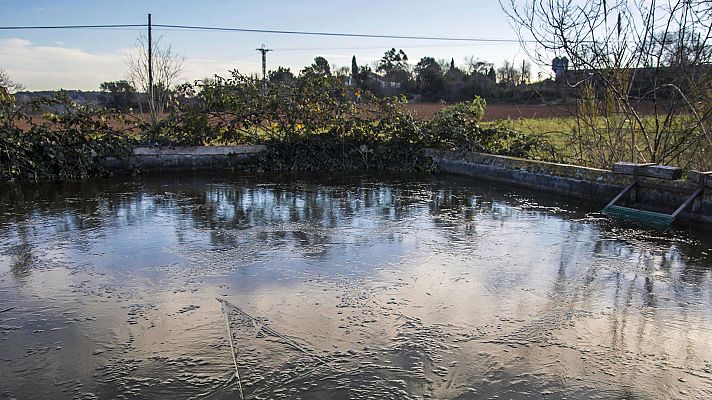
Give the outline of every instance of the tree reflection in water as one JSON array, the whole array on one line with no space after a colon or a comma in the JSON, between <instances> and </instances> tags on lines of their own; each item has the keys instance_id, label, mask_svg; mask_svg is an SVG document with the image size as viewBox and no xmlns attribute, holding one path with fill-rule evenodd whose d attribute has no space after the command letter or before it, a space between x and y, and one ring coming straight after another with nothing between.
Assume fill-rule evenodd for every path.
<instances>
[{"instance_id":1,"label":"tree reflection in water","mask_svg":"<svg viewBox=\"0 0 712 400\"><path fill-rule=\"evenodd\" d=\"M114 357L92 362L75 364L86 388L107 397L132 395L134 385L155 396L209 390L227 397L232 387L220 378L199 380L223 370L224 334L214 297L217 293L246 304L257 315L264 315L334 360L344 355L335 349L352 349L351 358L370 363L351 375L312 377L314 385L332 378L333 389L346 396L356 386L386 395L475 398L497 394L515 398L551 392L566 397L678 395L681 390L694 397L708 395L712 389L712 310L712 245L708 234L681 229L659 231L617 223L601 217L595 205L453 177L383 176L260 176L183 174L73 183L8 185L0 194L0 299L16 308L1 317L23 322L22 312L32 311L23 323L0 322L0 337L14 346L0 346L0 373L9 379L10 394L38 397L53 391L52 386L28 385L29 376L14 371L24 368L57 378L35 354L40 348L53 363L65 360L52 348L63 347L92 361L110 353ZM213 362L186 364L184 356L197 348ZM105 317L95 320L67 319L79 309ZM85 344L86 339L110 344L97 355ZM176 381L174 376L191 372L195 368L195 380ZM262 359L261 371L280 367ZM159 381L141 386L138 382L158 375ZM52 323L76 328L50 331ZM248 355L259 361L259 348ZM158 365L163 366L120 368L129 365ZM146 334L158 328L162 335Z\"/></svg>"}]
</instances>

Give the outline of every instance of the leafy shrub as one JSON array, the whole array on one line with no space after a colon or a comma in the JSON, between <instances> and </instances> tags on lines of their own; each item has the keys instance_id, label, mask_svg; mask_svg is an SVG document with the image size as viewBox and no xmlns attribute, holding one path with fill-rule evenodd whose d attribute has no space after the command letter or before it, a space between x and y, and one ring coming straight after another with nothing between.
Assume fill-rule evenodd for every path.
<instances>
[{"instance_id":1,"label":"leafy shrub","mask_svg":"<svg viewBox=\"0 0 712 400\"><path fill-rule=\"evenodd\" d=\"M435 114L434 118L426 123L425 129L430 137L429 145L433 147L440 147L455 150L483 152L493 154L525 157L538 144L539 140L503 127L483 128L478 124L484 115L486 104L484 99L477 97L470 103L460 103L442 108Z\"/></svg>"},{"instance_id":2,"label":"leafy shrub","mask_svg":"<svg viewBox=\"0 0 712 400\"><path fill-rule=\"evenodd\" d=\"M85 177L103 172L102 159L107 156L120 154L127 150L128 141L125 133L113 127L123 120L123 116L109 113L103 110L94 110L81 106L62 96L38 100L21 107L16 106L12 97L0 98L0 179L6 180L23 179L48 179L52 178L67 179ZM59 106L65 109L62 114L47 114L42 118L33 118L28 111L38 111L41 106Z\"/></svg>"},{"instance_id":3,"label":"leafy shrub","mask_svg":"<svg viewBox=\"0 0 712 400\"><path fill-rule=\"evenodd\" d=\"M3 134L0 140L2 179L28 178L32 179L84 177L102 172L103 157L121 155L134 145L177 145L266 144L269 150L263 154L255 168L265 170L368 169L412 169L429 168L422 150L429 147L525 156L537 143L523 135L503 128L483 129L479 124L486 107L485 101L477 96L473 101L445 107L430 121L417 121L404 107L406 100L400 97L378 98L367 92L354 91L337 77L310 69L286 83L278 82L263 88L260 81L242 75L235 71L227 78L217 77L179 87L180 100L167 117L153 125L105 110L82 107L65 98L44 99L30 104L28 110L16 107L10 96L3 96L0 111ZM63 108L62 112L32 119L29 113L47 105Z\"/></svg>"}]
</instances>

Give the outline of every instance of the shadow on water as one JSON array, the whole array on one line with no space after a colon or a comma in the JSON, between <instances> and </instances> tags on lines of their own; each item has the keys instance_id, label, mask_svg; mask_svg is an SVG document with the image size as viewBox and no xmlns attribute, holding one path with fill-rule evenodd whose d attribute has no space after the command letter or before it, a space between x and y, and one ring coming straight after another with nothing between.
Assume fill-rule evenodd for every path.
<instances>
[{"instance_id":1,"label":"shadow on water","mask_svg":"<svg viewBox=\"0 0 712 400\"><path fill-rule=\"evenodd\" d=\"M236 398L238 389L220 298L244 313L226 313L236 346L235 357L247 398L505 398L712 397L712 239L708 233L682 229L657 230L611 221L598 212L599 205L459 178L400 175L300 175L180 174L57 184L8 185L0 193L0 375L0 397ZM309 351L292 353L286 339Z\"/></svg>"}]
</instances>

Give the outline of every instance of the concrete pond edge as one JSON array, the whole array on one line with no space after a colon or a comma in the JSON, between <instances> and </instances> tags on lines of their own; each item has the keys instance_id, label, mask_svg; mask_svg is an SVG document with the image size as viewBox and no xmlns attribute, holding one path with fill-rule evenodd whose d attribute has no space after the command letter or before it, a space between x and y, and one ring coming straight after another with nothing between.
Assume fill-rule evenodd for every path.
<instances>
[{"instance_id":1,"label":"concrete pond edge","mask_svg":"<svg viewBox=\"0 0 712 400\"><path fill-rule=\"evenodd\" d=\"M431 159L439 172L471 177L594 202L604 204L610 201L633 179L631 175L609 170L480 153L467 153L433 149L425 149L425 155ZM263 144L235 146L154 147L135 148L131 156L123 158L106 158L105 167L115 172L143 171L148 172L202 170L239 169L241 165L254 158L267 149ZM639 190L642 208L652 211L669 213L686 200L685 191L693 192L697 184L688 180L663 180L647 177L640 177L643 181L665 185L677 189L673 191L645 188ZM701 223L705 225L712 224L712 189L707 189L699 200L680 215L680 220Z\"/></svg>"},{"instance_id":2,"label":"concrete pond edge","mask_svg":"<svg viewBox=\"0 0 712 400\"><path fill-rule=\"evenodd\" d=\"M634 179L631 175L608 170L495 155L479 153L465 153L430 149L426 152L441 172L482 179L564 196L581 199L605 205L619 193ZM685 180L665 180L640 176L639 180L652 184L664 185L673 188L674 191L647 188L640 188L639 193L642 209L658 212L670 213L684 202L692 191L697 187L696 183ZM702 198L680 215L680 220L712 225L712 190L707 189Z\"/></svg>"}]
</instances>

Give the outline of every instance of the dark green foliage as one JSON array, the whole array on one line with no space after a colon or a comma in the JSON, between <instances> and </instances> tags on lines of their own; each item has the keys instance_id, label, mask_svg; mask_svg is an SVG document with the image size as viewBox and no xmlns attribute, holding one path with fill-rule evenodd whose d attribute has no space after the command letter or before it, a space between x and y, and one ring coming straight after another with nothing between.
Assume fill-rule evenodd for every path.
<instances>
[{"instance_id":1,"label":"dark green foliage","mask_svg":"<svg viewBox=\"0 0 712 400\"><path fill-rule=\"evenodd\" d=\"M377 71L383 73L386 80L390 82L400 83L401 84L407 82L410 78L408 70L408 58L406 54L402 49L397 51L394 47L384 53L384 56L380 59Z\"/></svg>"},{"instance_id":2,"label":"dark green foliage","mask_svg":"<svg viewBox=\"0 0 712 400\"><path fill-rule=\"evenodd\" d=\"M252 167L259 170L410 169L429 169L428 161L423 155L426 148L481 151L502 154L525 156L535 144L522 135L505 129L482 129L479 124L487 104L481 99L445 107L430 121L416 120L405 108L404 97L378 98L369 92L348 86L342 78L308 67L288 82L279 79L269 82L263 94L260 81L234 72L227 78L217 77L180 86L177 91L181 100L166 118L155 124L129 119L124 115L81 107L66 99L43 100L32 107L44 105L63 106L62 112L34 119L14 105L10 96L4 94L0 111L2 135L0 139L2 179L76 178L101 173L101 159L107 156L121 156L133 145L167 145L266 144L269 148Z\"/></svg>"},{"instance_id":3,"label":"dark green foliage","mask_svg":"<svg viewBox=\"0 0 712 400\"><path fill-rule=\"evenodd\" d=\"M445 81L440 64L433 57L423 57L415 67L416 82L419 90L424 100L431 101L437 101L441 99L444 94L445 85Z\"/></svg>"},{"instance_id":4,"label":"dark green foliage","mask_svg":"<svg viewBox=\"0 0 712 400\"><path fill-rule=\"evenodd\" d=\"M430 137L429 146L434 147L447 148L453 150L483 152L493 154L523 157L529 155L531 151L542 144L540 139L531 137L509 129L501 128L482 128L479 123L484 114L486 107L486 102L480 98L476 98L470 103L459 103L451 106L445 107L438 111L433 119L427 122L424 128Z\"/></svg>"},{"instance_id":5,"label":"dark green foliage","mask_svg":"<svg viewBox=\"0 0 712 400\"><path fill-rule=\"evenodd\" d=\"M331 76L331 68L328 61L323 57L317 55L314 60L313 64L307 67L302 73L312 73L318 75L326 75Z\"/></svg>"},{"instance_id":6,"label":"dark green foliage","mask_svg":"<svg viewBox=\"0 0 712 400\"><path fill-rule=\"evenodd\" d=\"M290 84L294 79L294 74L290 70L290 68L286 68L279 66L277 70L268 72L268 77L271 83L275 83Z\"/></svg>"},{"instance_id":7,"label":"dark green foliage","mask_svg":"<svg viewBox=\"0 0 712 400\"><path fill-rule=\"evenodd\" d=\"M506 129L484 129L478 126L487 105L483 99L475 98L471 103L461 103L443 108L431 121L417 121L404 107L405 99L397 97L378 98L368 92L357 90L358 94L337 77L316 73L308 66L290 85L271 84L264 95L260 95L259 83L234 71L229 79L220 78L183 87L183 93L192 96L190 103L183 106L162 123L152 128L146 136L149 143L191 145L230 144L267 144L270 150L262 157L260 169L271 170L361 169L386 169L419 168L423 166L422 150L429 147L478 151L524 156L536 143L523 135Z\"/></svg>"},{"instance_id":8,"label":"dark green foliage","mask_svg":"<svg viewBox=\"0 0 712 400\"><path fill-rule=\"evenodd\" d=\"M100 84L100 88L104 93L103 104L108 108L112 108L118 110L127 112L132 108L138 106L135 88L127 80L119 80L121 81L104 82Z\"/></svg>"},{"instance_id":9,"label":"dark green foliage","mask_svg":"<svg viewBox=\"0 0 712 400\"><path fill-rule=\"evenodd\" d=\"M353 82L355 83L359 74L359 68L356 59L356 58L355 54L352 58L351 69L351 77Z\"/></svg>"},{"instance_id":10,"label":"dark green foliage","mask_svg":"<svg viewBox=\"0 0 712 400\"><path fill-rule=\"evenodd\" d=\"M17 107L10 96L1 96L0 101L0 180L29 179L68 179L85 177L102 173L102 162L103 157L121 155L128 149L127 135L113 127L124 122L124 117L104 110L94 110L80 106L65 97L59 96L53 98L37 100L23 107ZM33 118L28 111L37 110L42 106L63 107L63 113L47 114L40 118Z\"/></svg>"}]
</instances>

